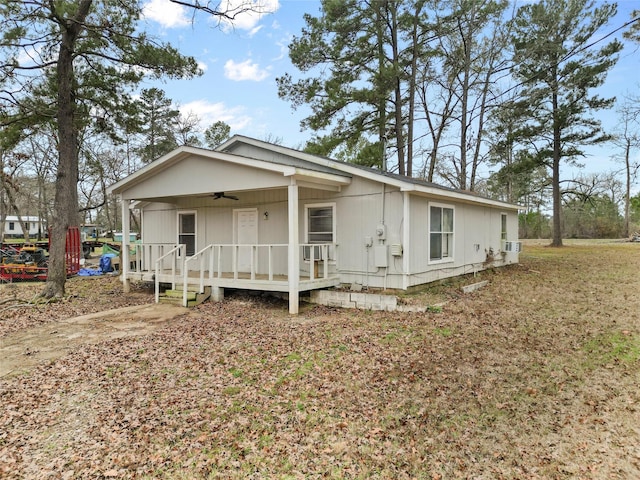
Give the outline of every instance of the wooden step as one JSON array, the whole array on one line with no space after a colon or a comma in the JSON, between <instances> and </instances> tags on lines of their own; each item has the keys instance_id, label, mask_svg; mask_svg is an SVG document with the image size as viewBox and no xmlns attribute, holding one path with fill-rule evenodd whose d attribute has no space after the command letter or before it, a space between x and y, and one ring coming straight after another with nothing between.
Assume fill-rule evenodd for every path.
<instances>
[{"instance_id":1,"label":"wooden step","mask_svg":"<svg viewBox=\"0 0 640 480\"><path fill-rule=\"evenodd\" d=\"M202 294L195 291L187 291L187 307L192 307L204 302L211 296L211 287L205 287L205 290ZM183 299L183 291L178 289L174 290L167 290L159 296L159 303L167 303L179 305L182 305Z\"/></svg>"}]
</instances>

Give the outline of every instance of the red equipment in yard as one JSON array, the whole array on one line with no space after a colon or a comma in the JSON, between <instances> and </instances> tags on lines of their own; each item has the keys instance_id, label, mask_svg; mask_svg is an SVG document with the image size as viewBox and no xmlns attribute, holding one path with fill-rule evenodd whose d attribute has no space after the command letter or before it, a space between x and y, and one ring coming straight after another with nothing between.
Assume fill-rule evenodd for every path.
<instances>
[{"instance_id":1,"label":"red equipment in yard","mask_svg":"<svg viewBox=\"0 0 640 480\"><path fill-rule=\"evenodd\" d=\"M0 280L4 281L27 280L46 280L48 272L48 257L44 249L33 245L24 245L21 249L11 251L7 249L2 251L2 257L0 265ZM67 275L70 276L76 274L80 268L80 259L82 255L82 244L78 227L71 227L67 230L65 250L65 256Z\"/></svg>"}]
</instances>

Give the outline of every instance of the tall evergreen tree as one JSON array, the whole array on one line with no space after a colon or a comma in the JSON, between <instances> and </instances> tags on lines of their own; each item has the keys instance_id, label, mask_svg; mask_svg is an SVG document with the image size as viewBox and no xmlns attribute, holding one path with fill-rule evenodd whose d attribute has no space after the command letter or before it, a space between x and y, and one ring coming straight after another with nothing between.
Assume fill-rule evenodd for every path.
<instances>
[{"instance_id":1,"label":"tall evergreen tree","mask_svg":"<svg viewBox=\"0 0 640 480\"><path fill-rule=\"evenodd\" d=\"M178 144L176 138L180 116L179 110L173 108L172 100L166 97L163 90L155 88L144 89L137 104L139 119L140 132L144 140L139 152L141 158L144 163L148 163L173 150Z\"/></svg>"},{"instance_id":2,"label":"tall evergreen tree","mask_svg":"<svg viewBox=\"0 0 640 480\"><path fill-rule=\"evenodd\" d=\"M624 37L633 41L640 42L640 10L634 10L631 14L631 24L628 30L624 33Z\"/></svg>"},{"instance_id":3,"label":"tall evergreen tree","mask_svg":"<svg viewBox=\"0 0 640 480\"><path fill-rule=\"evenodd\" d=\"M600 46L595 40L599 30L616 14L616 5L603 3L596 6L592 0L543 0L536 3L525 5L518 9L513 25L514 66L512 72L522 87L519 99L513 103L513 112L520 124L517 134L533 145L534 165L544 165L552 171L553 209L553 246L562 246L560 168L562 161L573 161L583 155L583 146L609 140L609 136L604 133L599 120L593 116L595 111L612 106L616 98L605 99L589 92L603 84L607 73L615 64L622 45L616 40Z\"/></svg>"},{"instance_id":4,"label":"tall evergreen tree","mask_svg":"<svg viewBox=\"0 0 640 480\"><path fill-rule=\"evenodd\" d=\"M0 125L6 127L3 138L15 141L27 128L51 121L57 126L58 158L48 279L42 295L50 297L63 295L66 278L65 253L65 238L68 227L78 224L78 176L79 134L86 125L95 122L107 128L130 103L129 91L141 81L145 74L178 78L195 75L198 71L195 59L182 56L170 45L157 42L137 28L143 4L139 1L123 2L91 0L0 0L0 18L4 27L0 39L0 62L3 66L0 81L4 84L0 98Z\"/></svg>"},{"instance_id":5,"label":"tall evergreen tree","mask_svg":"<svg viewBox=\"0 0 640 480\"><path fill-rule=\"evenodd\" d=\"M289 73L277 79L280 97L291 102L294 108L304 105L311 106L312 114L302 121L302 127L318 132L329 130L327 135L318 134L309 149L316 153L329 154L337 150L352 151L356 145L364 146L360 152L366 152L366 158L357 155L356 161L385 169L386 147L395 149L398 173L412 175L412 164L407 155L407 145L412 143L412 130L407 119L412 117L411 97L406 92L414 90L416 65L413 61L423 37L426 33L422 17L425 1L392 0L374 1L342 0L322 0L322 14L318 17L305 15L306 26L299 37L295 37L289 48L291 62L308 77L295 81Z\"/></svg>"},{"instance_id":6,"label":"tall evergreen tree","mask_svg":"<svg viewBox=\"0 0 640 480\"><path fill-rule=\"evenodd\" d=\"M217 121L211 125L205 130L204 135L206 145L210 148L213 149L225 142L230 136L231 131L231 127L227 123L223 121Z\"/></svg>"}]
</instances>

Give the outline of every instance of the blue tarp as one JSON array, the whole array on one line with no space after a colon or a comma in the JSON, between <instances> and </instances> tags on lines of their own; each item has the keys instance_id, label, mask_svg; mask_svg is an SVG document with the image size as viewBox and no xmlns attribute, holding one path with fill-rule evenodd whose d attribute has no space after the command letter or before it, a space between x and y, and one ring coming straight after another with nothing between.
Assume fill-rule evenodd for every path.
<instances>
[{"instance_id":1,"label":"blue tarp","mask_svg":"<svg viewBox=\"0 0 640 480\"><path fill-rule=\"evenodd\" d=\"M108 273L113 271L113 267L111 261L111 259L115 257L117 255L110 253L106 253L101 256L100 261L100 268L103 273Z\"/></svg>"},{"instance_id":2,"label":"blue tarp","mask_svg":"<svg viewBox=\"0 0 640 480\"><path fill-rule=\"evenodd\" d=\"M94 276L101 275L103 274L102 270L97 269L83 268L77 272L77 275L82 276Z\"/></svg>"}]
</instances>

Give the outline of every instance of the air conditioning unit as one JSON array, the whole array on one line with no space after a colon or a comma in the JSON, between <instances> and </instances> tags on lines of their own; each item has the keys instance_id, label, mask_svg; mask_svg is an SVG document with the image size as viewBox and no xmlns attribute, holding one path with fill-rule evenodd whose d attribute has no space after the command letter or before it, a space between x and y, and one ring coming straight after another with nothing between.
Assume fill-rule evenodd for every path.
<instances>
[{"instance_id":1,"label":"air conditioning unit","mask_svg":"<svg viewBox=\"0 0 640 480\"><path fill-rule=\"evenodd\" d=\"M322 246L318 245L319 246L303 246L303 261L310 261L312 252L311 250L313 247L313 255L314 261L318 261L323 260L322 254L323 250Z\"/></svg>"},{"instance_id":2,"label":"air conditioning unit","mask_svg":"<svg viewBox=\"0 0 640 480\"><path fill-rule=\"evenodd\" d=\"M513 241L505 241L503 245L503 251L513 253L518 253L522 251L522 244L521 242Z\"/></svg>"}]
</instances>

